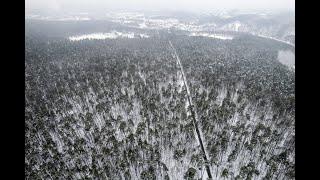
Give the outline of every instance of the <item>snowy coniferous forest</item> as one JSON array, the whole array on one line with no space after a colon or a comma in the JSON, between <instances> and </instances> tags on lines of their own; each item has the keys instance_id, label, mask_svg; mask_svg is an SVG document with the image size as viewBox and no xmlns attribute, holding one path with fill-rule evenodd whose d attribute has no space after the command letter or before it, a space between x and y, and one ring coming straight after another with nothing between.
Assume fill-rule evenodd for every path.
<instances>
[{"instance_id":1,"label":"snowy coniferous forest","mask_svg":"<svg viewBox=\"0 0 320 180\"><path fill-rule=\"evenodd\" d=\"M27 179L157 179L161 180L208 179L207 165L214 179L295 179L295 72L293 67L281 63L279 59L279 51L294 52L294 47L285 43L244 33L238 33L231 39L222 39L188 35L182 30L145 30L130 28L112 24L108 27L139 33L146 33L150 36L131 36L119 38L71 40L65 34L59 35L49 32L40 32L31 27L50 26L45 22L37 20L26 24L25 79L25 124L25 174ZM192 112L196 113L197 125L208 161L205 161L196 131ZM70 26L65 22L57 22L60 27ZM74 29L66 28L69 32Z\"/></svg>"}]
</instances>

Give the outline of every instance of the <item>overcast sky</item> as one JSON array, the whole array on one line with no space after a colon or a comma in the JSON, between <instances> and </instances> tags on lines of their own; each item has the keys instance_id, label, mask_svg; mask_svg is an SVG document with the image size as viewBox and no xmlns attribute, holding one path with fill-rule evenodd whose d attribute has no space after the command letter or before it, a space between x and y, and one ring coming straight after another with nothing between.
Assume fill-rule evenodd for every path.
<instances>
[{"instance_id":1,"label":"overcast sky","mask_svg":"<svg viewBox=\"0 0 320 180\"><path fill-rule=\"evenodd\" d=\"M152 10L188 10L186 11L193 10L195 11L200 10L225 9L249 9L268 10L279 9L290 10L294 10L295 6L294 0L26 0L26 10L39 9L43 10L66 11L72 11L77 10L84 11L88 11L96 9L98 10L119 9L129 9Z\"/></svg>"}]
</instances>

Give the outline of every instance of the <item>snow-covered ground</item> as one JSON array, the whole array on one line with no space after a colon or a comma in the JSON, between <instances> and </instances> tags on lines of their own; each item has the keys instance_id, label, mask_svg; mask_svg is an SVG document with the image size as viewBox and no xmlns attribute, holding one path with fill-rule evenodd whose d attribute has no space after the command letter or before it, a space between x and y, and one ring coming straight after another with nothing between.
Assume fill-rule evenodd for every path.
<instances>
[{"instance_id":1,"label":"snow-covered ground","mask_svg":"<svg viewBox=\"0 0 320 180\"><path fill-rule=\"evenodd\" d=\"M289 42L282 40L272 37L258 34L254 34L254 35L265 38L274 40L280 42L290 45L294 47L295 47L295 45Z\"/></svg>"},{"instance_id":2,"label":"snow-covered ground","mask_svg":"<svg viewBox=\"0 0 320 180\"><path fill-rule=\"evenodd\" d=\"M281 50L278 53L278 58L279 62L289 67L290 68L295 69L295 55L292 51L288 50L285 51Z\"/></svg>"},{"instance_id":3,"label":"snow-covered ground","mask_svg":"<svg viewBox=\"0 0 320 180\"><path fill-rule=\"evenodd\" d=\"M278 37L277 34L281 24L272 26L269 25L264 27L257 26L257 24L251 24L246 20L243 21L239 20L233 20L226 23L219 23L219 21L215 22L214 20L210 21L202 22L200 21L202 16L215 16L219 18L224 20L235 17L242 14L247 15L256 15L257 17L265 20L273 17L267 12L264 13L260 12L250 13L245 11L243 12L234 13L221 10L222 11L210 12L203 12L199 18L195 17L193 20L185 21L175 17L165 17L149 16L143 13L133 12L108 13L107 18L114 22L117 22L124 25L131 23L130 26L143 29L174 29L186 31L192 33L210 31L238 32L245 32L254 35L275 40L281 42L294 46L292 43L285 40L287 35L295 35L294 25L285 26L286 32L282 35ZM205 36L210 37L210 35L203 34L200 36ZM212 37L217 38L223 39L217 36ZM251 23L255 23L254 21Z\"/></svg>"},{"instance_id":4,"label":"snow-covered ground","mask_svg":"<svg viewBox=\"0 0 320 180\"><path fill-rule=\"evenodd\" d=\"M69 40L74 41L78 41L86 39L92 40L95 39L101 40L104 39L108 39L125 38L147 38L150 36L146 34L136 34L132 32L125 32L127 33L121 32L113 31L109 33L98 33L86 34L77 36L73 36L69 37Z\"/></svg>"},{"instance_id":5,"label":"snow-covered ground","mask_svg":"<svg viewBox=\"0 0 320 180\"><path fill-rule=\"evenodd\" d=\"M58 21L88 21L92 19L88 17L87 17L71 16L73 17L68 17L55 19Z\"/></svg>"},{"instance_id":6,"label":"snow-covered ground","mask_svg":"<svg viewBox=\"0 0 320 180\"><path fill-rule=\"evenodd\" d=\"M212 34L206 32L242 32L249 33L253 35L274 40L280 42L285 43L291 46L295 46L291 40L286 37L293 36L294 38L295 32L294 23L289 24L282 27L282 24L268 25L263 25L261 26L254 21L246 20L248 19L241 20L241 18L231 19L232 18L237 17L242 14L246 15L255 14L257 18L266 19L274 17L266 11L265 13L259 12L251 13L246 11L242 12L230 12L223 10L215 10L217 11L203 12L191 19L182 19L176 16L162 15L153 15L143 12L132 12L120 11L109 12L104 15L104 19L116 23L129 27L143 29L141 30L151 29L155 30L166 29L172 29L185 31L193 36L203 36L211 38L216 38L226 40L231 40L234 38L228 35ZM70 14L62 16L43 16L36 14L26 14L26 19L36 19L50 21L86 21L95 19L88 13L80 13ZM123 37L132 38L132 34L124 34L120 35L112 33L110 34L103 34L99 34L77 37L71 37L70 40L85 39L102 39ZM223 21L215 20L205 20L212 16ZM281 35L277 35L279 30L283 31L285 27L285 32ZM148 36L140 35L144 38Z\"/></svg>"},{"instance_id":7,"label":"snow-covered ground","mask_svg":"<svg viewBox=\"0 0 320 180\"><path fill-rule=\"evenodd\" d=\"M220 28L223 30L231 31L235 31L237 32L241 30L239 28L243 26L243 24L239 21L234 21L236 22L229 23L225 25L222 27Z\"/></svg>"}]
</instances>

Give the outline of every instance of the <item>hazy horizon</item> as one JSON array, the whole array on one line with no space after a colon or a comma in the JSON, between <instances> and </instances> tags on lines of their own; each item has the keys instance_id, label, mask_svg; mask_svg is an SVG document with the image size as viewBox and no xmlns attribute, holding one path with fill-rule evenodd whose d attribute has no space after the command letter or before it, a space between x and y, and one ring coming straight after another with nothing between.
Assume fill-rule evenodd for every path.
<instances>
[{"instance_id":1,"label":"hazy horizon","mask_svg":"<svg viewBox=\"0 0 320 180\"><path fill-rule=\"evenodd\" d=\"M278 10L293 11L295 10L295 5L294 0L258 0L260 1L252 0L210 0L161 0L119 0L115 1L109 0L104 1L102 0L38 0L25 0L25 6L26 12L35 10L50 11L55 12L86 11L84 12L111 10L159 10L182 11L192 11L196 12L198 11L221 10L231 10L235 9L242 10L248 10L271 11L273 10L278 11Z\"/></svg>"}]
</instances>

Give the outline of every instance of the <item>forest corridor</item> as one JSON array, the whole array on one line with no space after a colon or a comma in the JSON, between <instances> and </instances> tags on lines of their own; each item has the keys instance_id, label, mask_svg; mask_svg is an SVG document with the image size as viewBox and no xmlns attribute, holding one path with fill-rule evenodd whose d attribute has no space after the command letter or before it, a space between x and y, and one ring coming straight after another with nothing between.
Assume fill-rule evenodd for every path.
<instances>
[{"instance_id":1,"label":"forest corridor","mask_svg":"<svg viewBox=\"0 0 320 180\"><path fill-rule=\"evenodd\" d=\"M170 40L169 39L169 43L172 49L173 49L174 55L176 57L178 65L179 65L183 80L184 86L186 87L187 93L187 97L190 109L194 127L196 131L196 132L203 156L205 163L207 173L209 178L212 179L212 175L210 169L206 151L205 150L200 132L197 121L197 115L193 105L192 100L187 82L187 80L179 57L175 49Z\"/></svg>"}]
</instances>

